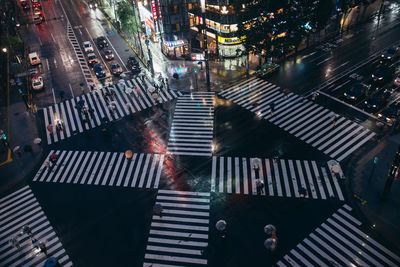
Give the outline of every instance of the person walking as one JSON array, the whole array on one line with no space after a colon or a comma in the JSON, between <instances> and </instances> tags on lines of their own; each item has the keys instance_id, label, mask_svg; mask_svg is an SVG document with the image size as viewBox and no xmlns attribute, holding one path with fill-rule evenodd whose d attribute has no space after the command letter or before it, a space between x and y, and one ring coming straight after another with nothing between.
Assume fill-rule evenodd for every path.
<instances>
[{"instance_id":1,"label":"person walking","mask_svg":"<svg viewBox=\"0 0 400 267\"><path fill-rule=\"evenodd\" d=\"M256 186L257 194L263 194L264 192L264 183L260 180L262 179L257 178L255 181Z\"/></svg>"},{"instance_id":2,"label":"person walking","mask_svg":"<svg viewBox=\"0 0 400 267\"><path fill-rule=\"evenodd\" d=\"M336 126L337 121L338 117L337 114L333 119L333 128L337 127Z\"/></svg>"}]
</instances>

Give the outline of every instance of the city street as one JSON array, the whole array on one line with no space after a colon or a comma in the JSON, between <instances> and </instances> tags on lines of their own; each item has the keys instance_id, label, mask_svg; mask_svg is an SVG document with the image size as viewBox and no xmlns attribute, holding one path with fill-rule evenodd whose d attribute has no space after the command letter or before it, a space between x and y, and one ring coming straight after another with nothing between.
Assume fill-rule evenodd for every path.
<instances>
[{"instance_id":1,"label":"city street","mask_svg":"<svg viewBox=\"0 0 400 267\"><path fill-rule=\"evenodd\" d=\"M35 67L44 80L44 91L34 93L33 102L38 111L26 108L13 86L7 118L12 130L8 140L9 160L1 163L0 210L0 266L43 266L47 259L56 258L60 266L303 266L400 266L400 217L398 213L400 187L396 162L400 140L398 125L400 112L390 117L388 107L399 102L399 86L393 82L400 72L400 51L387 59L387 49L400 46L400 7L395 0L379 20L375 16L368 22L304 50L280 62L279 70L265 78L257 75L258 58L252 56L248 78L241 58L210 62L212 88L207 91L204 72L195 61L169 60L159 51L153 53L156 76L152 75L141 61L141 74L130 73L127 61L134 53L100 8L89 8L90 1L40 1L46 20L39 25L33 23L32 10L26 11L19 33L31 52L39 52L41 64ZM98 70L88 62L88 53L92 53L103 67L105 77L99 77ZM361 95L348 98L353 86L364 85ZM122 75L112 75L111 62L119 63ZM373 107L371 101L384 92L388 96ZM105 36L109 48L101 48L96 40ZM374 78L381 69L392 71L382 79ZM171 77L178 67L183 70L179 79ZM388 174L394 180L389 192L386 187ZM112 61L105 57L105 49L110 49L114 56ZM92 52L85 51L85 41L92 43ZM151 50L157 49L157 44L151 43ZM32 149L15 149L16 145Z\"/></svg>"}]
</instances>

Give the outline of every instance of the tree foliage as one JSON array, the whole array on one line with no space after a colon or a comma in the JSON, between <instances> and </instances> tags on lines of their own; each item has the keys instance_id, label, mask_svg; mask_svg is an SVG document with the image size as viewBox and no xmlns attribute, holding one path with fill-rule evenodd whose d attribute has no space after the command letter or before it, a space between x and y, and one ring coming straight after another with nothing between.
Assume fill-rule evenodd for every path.
<instances>
[{"instance_id":1,"label":"tree foliage","mask_svg":"<svg viewBox=\"0 0 400 267\"><path fill-rule=\"evenodd\" d=\"M124 1L121 1L117 3L117 14L118 18L121 23L121 27L124 32L135 33L138 29L137 24L135 20L136 16L135 12L133 8L128 2Z\"/></svg>"},{"instance_id":2,"label":"tree foliage","mask_svg":"<svg viewBox=\"0 0 400 267\"><path fill-rule=\"evenodd\" d=\"M333 6L331 0L304 0L290 1L272 0L261 0L257 2L246 0L245 1L235 0L234 5L238 20L238 30L236 36L244 38L244 44L246 52L261 53L266 57L281 57L292 51L296 51L299 46L304 39L313 32L324 28L330 17Z\"/></svg>"}]
</instances>

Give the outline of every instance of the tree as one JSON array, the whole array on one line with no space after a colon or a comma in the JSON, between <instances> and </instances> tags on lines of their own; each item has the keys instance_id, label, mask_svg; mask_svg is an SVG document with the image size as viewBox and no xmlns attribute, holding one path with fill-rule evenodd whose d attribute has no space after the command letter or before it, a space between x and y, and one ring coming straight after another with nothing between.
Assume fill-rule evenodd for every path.
<instances>
[{"instance_id":1,"label":"tree","mask_svg":"<svg viewBox=\"0 0 400 267\"><path fill-rule=\"evenodd\" d=\"M117 3L117 14L118 18L121 23L121 27L124 32L128 33L132 33L136 30L137 32L137 25L135 25L135 21L134 20L135 16L135 12L131 5L127 2L125 1L121 1Z\"/></svg>"}]
</instances>

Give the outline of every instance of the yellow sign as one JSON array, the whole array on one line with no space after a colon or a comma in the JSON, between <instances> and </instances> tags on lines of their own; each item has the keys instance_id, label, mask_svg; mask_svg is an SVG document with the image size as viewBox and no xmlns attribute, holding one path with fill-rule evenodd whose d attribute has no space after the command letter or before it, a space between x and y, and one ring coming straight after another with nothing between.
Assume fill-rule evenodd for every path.
<instances>
[{"instance_id":1,"label":"yellow sign","mask_svg":"<svg viewBox=\"0 0 400 267\"><path fill-rule=\"evenodd\" d=\"M242 42L239 38L235 37L230 38L226 38L219 36L218 37L218 41L219 43L228 44L240 44Z\"/></svg>"}]
</instances>

